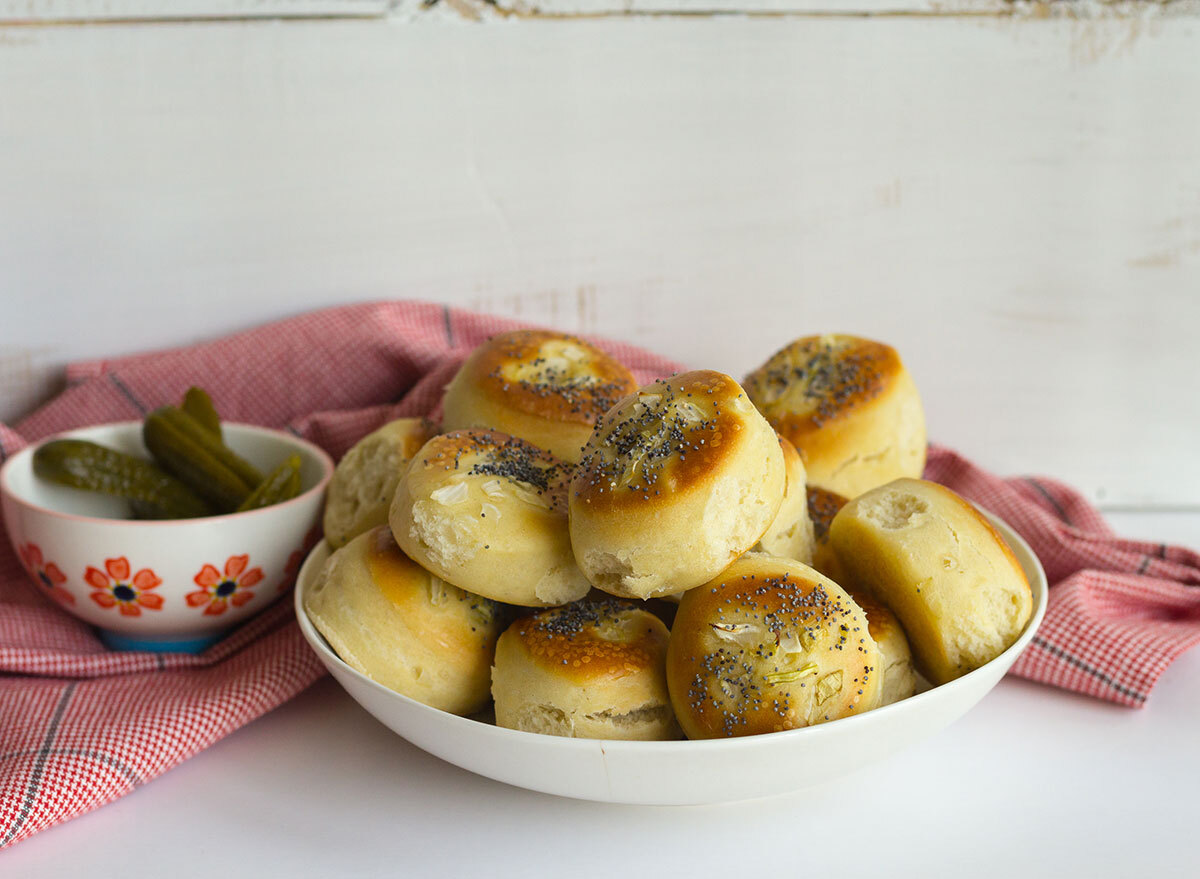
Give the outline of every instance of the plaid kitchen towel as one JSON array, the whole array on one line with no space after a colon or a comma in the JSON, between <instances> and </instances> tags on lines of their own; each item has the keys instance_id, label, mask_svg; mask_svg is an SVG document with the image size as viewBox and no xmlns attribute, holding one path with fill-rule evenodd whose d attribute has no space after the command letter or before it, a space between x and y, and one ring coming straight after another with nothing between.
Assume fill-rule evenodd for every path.
<instances>
[{"instance_id":1,"label":"plaid kitchen towel","mask_svg":"<svg viewBox=\"0 0 1200 879\"><path fill-rule=\"evenodd\" d=\"M91 629L54 605L54 590L64 587L57 570L35 584L24 572L49 573L50 563L29 551L21 559L0 539L0 848L118 798L300 692L322 673L303 641L285 599L201 655L110 652L103 647ZM342 307L316 312L190 348L73 365L68 371L68 390L13 428L0 425L0 461L28 443L76 426L141 417L156 406L178 400L192 383L207 387L225 419L291 429L339 457L362 435L394 417L438 414L442 389L472 347L493 333L517 327L517 322L427 304L396 302ZM1127 705L1142 705L1165 666L1200 637L1200 556L1183 548L1118 539L1079 494L1049 479L997 479L946 448L931 447L927 474L998 514L1016 528L1038 553L1054 586L1044 626L1013 671L1024 677ZM676 370L679 365L623 343L599 341L644 381Z\"/></svg>"}]
</instances>

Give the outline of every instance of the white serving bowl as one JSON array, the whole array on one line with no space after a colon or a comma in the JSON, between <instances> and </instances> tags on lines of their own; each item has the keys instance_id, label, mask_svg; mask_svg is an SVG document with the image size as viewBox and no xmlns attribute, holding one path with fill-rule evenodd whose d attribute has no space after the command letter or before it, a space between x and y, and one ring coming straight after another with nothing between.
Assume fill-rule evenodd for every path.
<instances>
[{"instance_id":1,"label":"white serving bowl","mask_svg":"<svg viewBox=\"0 0 1200 879\"><path fill-rule=\"evenodd\" d=\"M27 571L43 592L68 612L100 629L102 637L111 648L197 652L219 639L223 632L269 606L282 594L301 561L307 537L321 519L325 490L333 471L333 462L319 447L287 433L249 425L222 424L226 444L265 473L294 453L301 455L302 493L291 501L247 512L184 520L132 520L126 500L60 486L35 476L32 464L36 444L13 455L0 470L0 498L9 539ZM72 438L89 440L121 452L149 458L141 439L142 422L124 422L77 429L48 439Z\"/></svg>"},{"instance_id":2,"label":"white serving bowl","mask_svg":"<svg viewBox=\"0 0 1200 879\"><path fill-rule=\"evenodd\" d=\"M298 578L294 601L302 633L329 671L350 696L385 725L425 751L472 772L517 786L573 798L618 803L676 805L728 802L775 795L808 787L854 771L939 731L970 709L1000 680L1032 638L1043 617L1048 593L1044 570L1026 543L1000 520L990 517L1015 552L1031 584L1034 603L1033 617L1016 643L996 659L959 679L874 711L816 726L765 735L705 741L640 742L562 738L500 728L477 719L458 717L429 707L381 686L342 662L306 616L303 597L330 553L326 544L319 544L307 558Z\"/></svg>"}]
</instances>

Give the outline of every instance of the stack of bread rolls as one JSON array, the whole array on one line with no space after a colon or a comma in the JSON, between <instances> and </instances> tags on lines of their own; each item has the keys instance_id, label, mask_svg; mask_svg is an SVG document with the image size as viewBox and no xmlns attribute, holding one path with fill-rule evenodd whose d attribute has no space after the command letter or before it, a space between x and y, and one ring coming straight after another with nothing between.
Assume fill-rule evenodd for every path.
<instances>
[{"instance_id":1,"label":"stack of bread rolls","mask_svg":"<svg viewBox=\"0 0 1200 879\"><path fill-rule=\"evenodd\" d=\"M533 733L609 739L713 738L774 732L836 720L907 698L918 688L918 672L936 686L977 668L1010 647L1031 616L1030 587L1009 548L980 513L946 488L919 480L925 453L924 419L914 383L892 347L852 336L811 336L789 344L741 383L720 372L699 369L638 386L629 370L593 343L545 330L497 335L474 350L447 388L441 431L424 421L398 420L370 434L344 456L330 485L325 524L332 555L303 598L310 618L345 662L381 684L441 710L469 716L493 702L496 724Z\"/></svg>"}]
</instances>

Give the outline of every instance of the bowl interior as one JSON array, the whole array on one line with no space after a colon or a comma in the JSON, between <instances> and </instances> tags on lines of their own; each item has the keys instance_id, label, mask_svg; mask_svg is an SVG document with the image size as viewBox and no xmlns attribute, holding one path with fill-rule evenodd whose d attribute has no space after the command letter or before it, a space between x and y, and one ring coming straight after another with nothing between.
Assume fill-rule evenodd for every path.
<instances>
[{"instance_id":1,"label":"bowl interior","mask_svg":"<svg viewBox=\"0 0 1200 879\"><path fill-rule=\"evenodd\" d=\"M58 514L104 519L130 519L128 501L96 492L78 490L58 485L37 477L32 467L34 445L11 457L0 474L3 490L17 500ZM300 454L302 461L301 474L302 494L320 486L332 472L333 464L327 455L316 446L286 433L251 425L225 423L222 429L228 446L264 473L274 469L290 454ZM88 440L121 452L149 459L149 455L142 441L142 422L133 421L82 428L57 435L52 439L71 438Z\"/></svg>"}]
</instances>

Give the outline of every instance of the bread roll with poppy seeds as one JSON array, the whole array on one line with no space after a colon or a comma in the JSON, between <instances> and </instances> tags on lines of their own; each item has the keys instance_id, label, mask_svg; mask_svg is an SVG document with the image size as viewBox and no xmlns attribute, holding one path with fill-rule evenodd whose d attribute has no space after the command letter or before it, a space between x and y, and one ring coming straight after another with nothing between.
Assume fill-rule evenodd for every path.
<instances>
[{"instance_id":1,"label":"bread roll with poppy seeds","mask_svg":"<svg viewBox=\"0 0 1200 879\"><path fill-rule=\"evenodd\" d=\"M667 680L677 719L688 738L713 738L762 734L826 722L875 708L881 692L881 652L869 633L865 614L837 584L800 562L748 553L707 584L684 594L672 627L667 657Z\"/></svg>"},{"instance_id":2,"label":"bread roll with poppy seeds","mask_svg":"<svg viewBox=\"0 0 1200 879\"><path fill-rule=\"evenodd\" d=\"M888 345L848 335L828 335L800 338L782 349L746 378L746 392L775 429L802 452L810 483L851 498L898 477L919 477L923 472L926 450L925 418L916 386L896 351Z\"/></svg>"},{"instance_id":3,"label":"bread roll with poppy seeds","mask_svg":"<svg viewBox=\"0 0 1200 879\"><path fill-rule=\"evenodd\" d=\"M891 610L905 628L918 670L935 685L945 683L989 662L1015 642L1032 614L1032 593L1022 567L1000 534L976 508L946 487L924 480L900 479L853 499L836 514L829 532L838 561L856 588L865 590Z\"/></svg>"},{"instance_id":4,"label":"bread roll with poppy seeds","mask_svg":"<svg viewBox=\"0 0 1200 879\"><path fill-rule=\"evenodd\" d=\"M496 642L504 626L499 607L492 601L463 591L433 576L402 553L386 525L358 537L332 554L304 597L306 613L343 661L372 680L429 706L462 716L481 710L489 701L490 669Z\"/></svg>"},{"instance_id":5,"label":"bread roll with poppy seeds","mask_svg":"<svg viewBox=\"0 0 1200 879\"><path fill-rule=\"evenodd\" d=\"M890 704L912 696L916 687L916 673L910 648L904 631L894 614L864 592L846 589L852 600L863 610L868 622L868 631L880 649L882 678L879 706Z\"/></svg>"},{"instance_id":6,"label":"bread roll with poppy seeds","mask_svg":"<svg viewBox=\"0 0 1200 879\"><path fill-rule=\"evenodd\" d=\"M707 581L757 542L777 515L787 482L778 438L732 377L701 369L647 385L621 401L600 419L572 479L569 497L571 542L581 569L596 587L616 596L642 598L680 593Z\"/></svg>"},{"instance_id":7,"label":"bread roll with poppy seeds","mask_svg":"<svg viewBox=\"0 0 1200 879\"><path fill-rule=\"evenodd\" d=\"M601 349L581 339L560 333L540 330L519 330L493 336L475 349L448 386L445 394L443 426L446 431L477 427L492 428L520 437L570 463L576 463L598 417L637 387L631 371Z\"/></svg>"},{"instance_id":8,"label":"bread roll with poppy seeds","mask_svg":"<svg viewBox=\"0 0 1200 879\"><path fill-rule=\"evenodd\" d=\"M590 585L577 566L571 548L567 525L566 484L571 466L525 441L494 430L463 430L435 437L422 447L399 482L388 519L397 542L410 557L441 578L461 588L506 603L528 606L555 606L585 596Z\"/></svg>"},{"instance_id":9,"label":"bread roll with poppy seeds","mask_svg":"<svg viewBox=\"0 0 1200 879\"><path fill-rule=\"evenodd\" d=\"M601 601L585 600L518 619L500 637L492 677L492 689L498 726L565 737L631 740L679 739L680 733L672 712L665 680L665 656L669 632L658 618L633 604L609 599Z\"/></svg>"},{"instance_id":10,"label":"bread roll with poppy seeds","mask_svg":"<svg viewBox=\"0 0 1200 879\"><path fill-rule=\"evenodd\" d=\"M390 422L360 439L338 462L328 488L323 524L326 539L333 548L341 547L357 536L386 523L394 492L408 463L421 447L435 432L433 424L424 418L402 418Z\"/></svg>"},{"instance_id":11,"label":"bread roll with poppy seeds","mask_svg":"<svg viewBox=\"0 0 1200 879\"><path fill-rule=\"evenodd\" d=\"M812 565L814 546L814 529L809 514L805 467L799 454L793 445L786 439L779 437L785 465L786 481L785 494L778 513L755 549L775 556L794 559Z\"/></svg>"}]
</instances>

